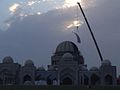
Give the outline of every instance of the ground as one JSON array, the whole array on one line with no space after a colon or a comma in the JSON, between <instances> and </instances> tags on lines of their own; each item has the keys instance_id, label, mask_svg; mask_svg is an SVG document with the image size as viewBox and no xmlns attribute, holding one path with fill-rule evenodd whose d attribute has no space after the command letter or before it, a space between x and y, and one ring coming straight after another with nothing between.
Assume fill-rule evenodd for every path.
<instances>
[{"instance_id":1,"label":"ground","mask_svg":"<svg viewBox=\"0 0 120 90\"><path fill-rule=\"evenodd\" d=\"M86 86L0 86L0 90L120 90L120 86L93 86L90 88Z\"/></svg>"}]
</instances>

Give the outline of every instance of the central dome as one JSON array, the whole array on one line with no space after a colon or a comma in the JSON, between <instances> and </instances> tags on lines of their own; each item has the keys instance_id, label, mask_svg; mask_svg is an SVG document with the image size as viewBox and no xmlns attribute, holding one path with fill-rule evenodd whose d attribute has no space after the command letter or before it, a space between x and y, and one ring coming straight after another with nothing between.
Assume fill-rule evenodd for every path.
<instances>
[{"instance_id":1,"label":"central dome","mask_svg":"<svg viewBox=\"0 0 120 90\"><path fill-rule=\"evenodd\" d=\"M61 43L57 46L56 51L56 53L64 53L68 52L72 53L76 54L74 53L79 53L79 51L77 47L73 42L69 41L65 41Z\"/></svg>"}]
</instances>

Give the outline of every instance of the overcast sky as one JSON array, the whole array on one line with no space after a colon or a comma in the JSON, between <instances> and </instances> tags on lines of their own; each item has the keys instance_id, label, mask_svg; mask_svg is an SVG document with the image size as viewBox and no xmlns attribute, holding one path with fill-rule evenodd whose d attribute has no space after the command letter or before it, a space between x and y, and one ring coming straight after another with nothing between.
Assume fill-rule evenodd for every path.
<instances>
[{"instance_id":1,"label":"overcast sky","mask_svg":"<svg viewBox=\"0 0 120 90\"><path fill-rule=\"evenodd\" d=\"M101 64L100 59L98 55L94 44L87 27L81 14L81 12L78 12L79 20L80 25L78 33L81 39L81 44L77 43L76 38L72 32L72 30L76 30L73 23L76 19L77 8L73 7L77 3L74 3L81 0L76 0L73 3L73 0L20 0L22 1L16 0L0 0L0 60L2 63L2 59L6 56L12 56L15 62L20 62L18 63L24 64L25 60L29 59L33 60L36 66L42 66L40 65L47 66L51 61L51 57L55 51L57 45L63 41L67 40L72 41L78 45L79 48L85 59L85 62L88 66L88 68L95 66L99 67ZM104 59L109 59L112 63L112 65L116 65L119 73L120 73L120 63L119 58L120 60L120 26L120 4L119 6L120 0L83 0L81 2L83 6L84 11L92 28L93 31L96 38Z\"/></svg>"}]
</instances>

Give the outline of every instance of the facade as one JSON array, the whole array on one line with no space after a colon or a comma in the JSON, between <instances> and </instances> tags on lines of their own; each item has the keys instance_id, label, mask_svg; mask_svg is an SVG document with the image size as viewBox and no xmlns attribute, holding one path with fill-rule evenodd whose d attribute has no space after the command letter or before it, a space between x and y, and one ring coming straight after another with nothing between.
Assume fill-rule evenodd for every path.
<instances>
[{"instance_id":1,"label":"facade","mask_svg":"<svg viewBox=\"0 0 120 90\"><path fill-rule=\"evenodd\" d=\"M36 68L32 60L27 60L23 66L18 63L14 63L13 59L9 56L4 58L2 62L1 64L0 62L0 85L40 85L116 85L117 83L116 70L116 66L112 66L111 62L108 60L104 60L99 68L95 67L90 68L88 71L87 66L84 62L84 59L81 53L78 48L73 42L69 41L64 41L58 45L55 52L51 58L51 65L48 65L48 69L46 71L44 67L42 67Z\"/></svg>"}]
</instances>

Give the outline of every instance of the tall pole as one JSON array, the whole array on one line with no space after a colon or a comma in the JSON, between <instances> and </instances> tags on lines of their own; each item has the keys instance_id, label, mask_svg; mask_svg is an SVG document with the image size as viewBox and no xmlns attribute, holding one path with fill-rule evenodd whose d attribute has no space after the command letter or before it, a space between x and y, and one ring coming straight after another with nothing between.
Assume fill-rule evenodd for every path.
<instances>
[{"instance_id":1,"label":"tall pole","mask_svg":"<svg viewBox=\"0 0 120 90\"><path fill-rule=\"evenodd\" d=\"M78 1L77 3L79 6L83 16L87 25L91 35L95 44L97 50L100 58L101 60L102 62L103 60L103 58L99 48L96 40L93 33L91 28L89 24L85 14L82 8L80 3Z\"/></svg>"}]
</instances>

